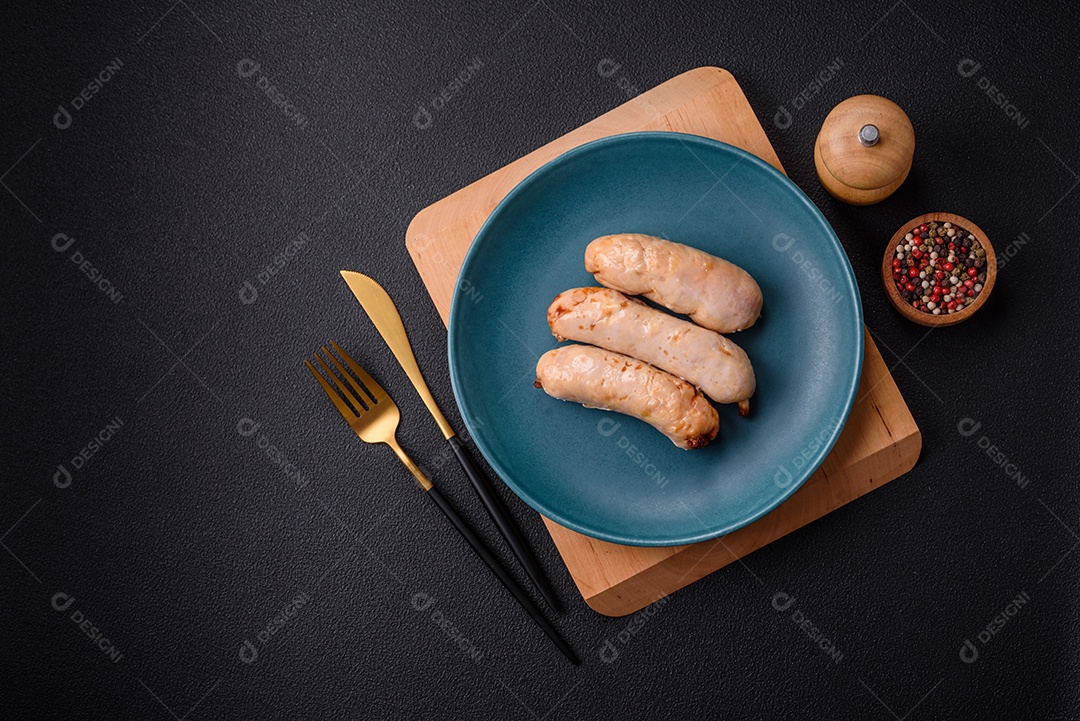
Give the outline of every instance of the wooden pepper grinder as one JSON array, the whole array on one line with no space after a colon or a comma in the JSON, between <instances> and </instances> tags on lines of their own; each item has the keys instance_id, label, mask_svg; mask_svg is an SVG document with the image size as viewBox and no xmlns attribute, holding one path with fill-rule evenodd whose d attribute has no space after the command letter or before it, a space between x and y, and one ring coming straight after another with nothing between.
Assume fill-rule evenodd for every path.
<instances>
[{"instance_id":1,"label":"wooden pepper grinder","mask_svg":"<svg viewBox=\"0 0 1080 721\"><path fill-rule=\"evenodd\" d=\"M858 95L841 102L826 117L815 143L814 158L818 176L825 189L837 199L853 205L870 205L888 198L905 180L911 168L915 144L914 130L905 112L894 102L876 95Z\"/></svg>"}]
</instances>

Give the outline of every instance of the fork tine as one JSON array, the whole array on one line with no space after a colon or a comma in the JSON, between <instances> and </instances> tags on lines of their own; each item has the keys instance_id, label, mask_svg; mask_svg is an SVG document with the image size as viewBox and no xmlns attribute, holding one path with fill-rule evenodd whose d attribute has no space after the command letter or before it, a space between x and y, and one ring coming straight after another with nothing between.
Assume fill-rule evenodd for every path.
<instances>
[{"instance_id":1,"label":"fork tine","mask_svg":"<svg viewBox=\"0 0 1080 721\"><path fill-rule=\"evenodd\" d=\"M361 382L371 391L376 403L381 403L390 399L385 390L377 383L363 369L348 353L331 339L330 343L346 362L359 378Z\"/></svg>"},{"instance_id":2,"label":"fork tine","mask_svg":"<svg viewBox=\"0 0 1080 721\"><path fill-rule=\"evenodd\" d=\"M309 361L305 360L305 365L322 387L325 392L348 423L353 422L358 419L355 413L341 397L330 385L323 376L315 368Z\"/></svg>"},{"instance_id":3,"label":"fork tine","mask_svg":"<svg viewBox=\"0 0 1080 721\"><path fill-rule=\"evenodd\" d=\"M324 353L333 363L353 388L361 397L365 404L369 406L373 403L377 403L375 394L369 389L364 389L341 364L333 354L324 345L322 349Z\"/></svg>"},{"instance_id":4,"label":"fork tine","mask_svg":"<svg viewBox=\"0 0 1080 721\"><path fill-rule=\"evenodd\" d=\"M356 398L353 394L340 380L333 372L323 359L323 358L316 353L316 358L325 370L327 375L331 378L342 393L356 411L357 416L370 409L369 404L362 404L360 399Z\"/></svg>"}]
</instances>

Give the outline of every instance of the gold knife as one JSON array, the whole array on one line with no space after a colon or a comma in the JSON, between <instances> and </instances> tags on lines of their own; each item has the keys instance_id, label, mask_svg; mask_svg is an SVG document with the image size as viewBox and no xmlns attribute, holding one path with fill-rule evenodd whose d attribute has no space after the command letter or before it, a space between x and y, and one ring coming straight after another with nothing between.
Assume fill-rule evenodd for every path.
<instances>
[{"instance_id":1,"label":"gold knife","mask_svg":"<svg viewBox=\"0 0 1080 721\"><path fill-rule=\"evenodd\" d=\"M400 315L393 301L385 289L373 279L361 273L341 270L341 275L387 344L441 430L492 520L551 609L558 608L557 598L540 569L536 560L502 501L461 443L435 401L419 368Z\"/></svg>"},{"instance_id":2,"label":"gold knife","mask_svg":"<svg viewBox=\"0 0 1080 721\"><path fill-rule=\"evenodd\" d=\"M341 275L389 347L447 440L456 435L435 401L419 368L409 341L400 315L393 301L385 289L373 279L366 275L357 272L340 270Z\"/></svg>"}]
</instances>

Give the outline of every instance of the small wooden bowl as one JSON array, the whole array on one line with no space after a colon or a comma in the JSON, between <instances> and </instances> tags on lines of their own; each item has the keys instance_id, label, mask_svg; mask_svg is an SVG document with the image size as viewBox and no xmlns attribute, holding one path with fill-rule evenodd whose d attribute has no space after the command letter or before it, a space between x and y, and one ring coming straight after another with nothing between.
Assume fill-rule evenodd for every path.
<instances>
[{"instance_id":1,"label":"small wooden bowl","mask_svg":"<svg viewBox=\"0 0 1080 721\"><path fill-rule=\"evenodd\" d=\"M890 241L885 251L882 267L882 278L887 296L899 313L908 319L920 325L932 327L955 325L971 317L985 302L993 289L997 273L996 255L985 232L971 221L952 213L936 212L918 216L900 227ZM957 313L936 315L915 309L899 294L892 276L896 247L911 229L932 221L942 223L949 222L966 230L978 240L985 252L985 260L986 280L983 284L983 288L973 303Z\"/></svg>"}]
</instances>

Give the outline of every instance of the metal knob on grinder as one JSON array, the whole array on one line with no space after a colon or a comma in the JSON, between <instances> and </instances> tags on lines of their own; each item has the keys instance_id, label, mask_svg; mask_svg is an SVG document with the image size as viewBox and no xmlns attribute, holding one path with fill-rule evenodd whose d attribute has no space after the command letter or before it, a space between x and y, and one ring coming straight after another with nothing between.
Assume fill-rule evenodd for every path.
<instances>
[{"instance_id":1,"label":"metal knob on grinder","mask_svg":"<svg viewBox=\"0 0 1080 721\"><path fill-rule=\"evenodd\" d=\"M816 139L814 153L815 165L820 181L829 193L840 200L853 205L868 205L879 202L890 196L904 181L910 172L915 144L914 130L908 117L900 107L888 99L874 95L859 95L841 102L828 114Z\"/></svg>"}]
</instances>

